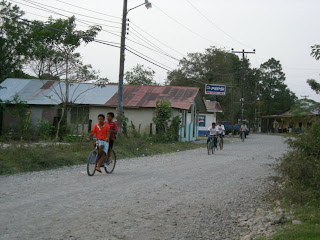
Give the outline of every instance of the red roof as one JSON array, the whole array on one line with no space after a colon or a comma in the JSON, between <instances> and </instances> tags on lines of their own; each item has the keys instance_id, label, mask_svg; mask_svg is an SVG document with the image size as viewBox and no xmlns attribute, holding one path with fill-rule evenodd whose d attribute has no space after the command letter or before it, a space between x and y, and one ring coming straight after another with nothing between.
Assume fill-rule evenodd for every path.
<instances>
[{"instance_id":1,"label":"red roof","mask_svg":"<svg viewBox=\"0 0 320 240\"><path fill-rule=\"evenodd\" d=\"M199 92L199 89L194 87L167 86L150 86L128 85L124 85L123 102L123 107L146 107L155 108L157 100L165 99L170 101L173 108L189 110L191 105L195 99ZM118 102L118 92L104 105L117 106Z\"/></svg>"}]
</instances>

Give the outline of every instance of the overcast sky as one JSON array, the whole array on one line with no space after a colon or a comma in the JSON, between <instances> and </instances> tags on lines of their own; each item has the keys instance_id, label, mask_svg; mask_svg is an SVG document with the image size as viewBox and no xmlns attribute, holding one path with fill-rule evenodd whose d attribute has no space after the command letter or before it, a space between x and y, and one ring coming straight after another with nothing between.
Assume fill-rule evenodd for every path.
<instances>
[{"instance_id":1,"label":"overcast sky","mask_svg":"<svg viewBox=\"0 0 320 240\"><path fill-rule=\"evenodd\" d=\"M175 69L178 63L174 58L180 59L189 52L202 52L210 46L216 46L228 50L233 49L251 51L256 48L256 55L248 54L249 58L253 67L257 67L262 63L273 57L280 61L287 78L286 83L298 96L307 95L312 99L320 102L320 96L315 94L306 83L306 79L313 78L320 82L320 62L310 56L310 45L320 44L320 0L185 0L149 0L154 6L148 10L143 6L129 12L130 25L127 45L133 49L149 57L155 62L159 63L168 69ZM70 16L74 15L79 19L87 23L94 22L109 26L102 26L105 31L98 34L98 39L119 43L123 0L60 0L31 0L43 4L51 6L59 9L51 9L64 15ZM93 65L94 69L99 70L101 77L107 77L113 82L118 82L119 62L119 48L93 43L79 49L85 62ZM167 71L151 64L127 51L125 67L127 71L138 63L150 67L156 71L156 81L162 84L165 80ZM58 18L58 15L36 9L22 4L32 4L22 0L15 0L26 13L27 18L43 20L50 15ZM145 0L128 0L128 9L140 4ZM173 58L168 57L150 50L142 45L152 48L157 47L159 51L164 51ZM106 14L104 15L80 9L64 3L75 4L80 7ZM85 23L79 22L81 29L85 29ZM78 14L90 16L100 19L93 19ZM62 12L66 10L74 13Z\"/></svg>"}]
</instances>

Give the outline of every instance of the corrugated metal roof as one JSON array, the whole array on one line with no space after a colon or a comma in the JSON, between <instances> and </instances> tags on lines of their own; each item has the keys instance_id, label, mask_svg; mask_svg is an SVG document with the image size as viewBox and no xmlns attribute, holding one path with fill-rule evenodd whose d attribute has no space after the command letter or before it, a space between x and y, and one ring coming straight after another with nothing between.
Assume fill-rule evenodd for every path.
<instances>
[{"instance_id":1,"label":"corrugated metal roof","mask_svg":"<svg viewBox=\"0 0 320 240\"><path fill-rule=\"evenodd\" d=\"M215 101L212 101L206 100L205 103L207 111L208 112L223 112L223 111L219 102Z\"/></svg>"},{"instance_id":2,"label":"corrugated metal roof","mask_svg":"<svg viewBox=\"0 0 320 240\"><path fill-rule=\"evenodd\" d=\"M155 107L157 100L165 99L169 100L174 108L189 110L191 105L196 98L199 93L199 89L192 87L168 86L147 86L129 85L124 86L123 103L123 107ZM115 94L110 100L105 103L106 105L113 106L117 106L118 102L118 94Z\"/></svg>"},{"instance_id":3,"label":"corrugated metal roof","mask_svg":"<svg viewBox=\"0 0 320 240\"><path fill-rule=\"evenodd\" d=\"M21 101L25 101L27 104L44 105L56 105L62 103L61 98L65 94L60 94L65 92L65 86L64 82L33 79L21 79L9 78L0 84L1 87L3 87L0 91L0 98L2 101L11 100L17 95ZM93 84L83 83L75 83L70 86L69 97L70 100L77 104L82 104L103 105L117 92L118 88L116 85L107 85L103 87L98 86Z\"/></svg>"}]
</instances>

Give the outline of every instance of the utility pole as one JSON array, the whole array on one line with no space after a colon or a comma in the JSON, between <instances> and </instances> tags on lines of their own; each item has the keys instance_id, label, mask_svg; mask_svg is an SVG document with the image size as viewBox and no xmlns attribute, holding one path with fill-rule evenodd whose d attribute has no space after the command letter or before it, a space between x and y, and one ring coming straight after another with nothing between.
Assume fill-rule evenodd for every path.
<instances>
[{"instance_id":1,"label":"utility pole","mask_svg":"<svg viewBox=\"0 0 320 240\"><path fill-rule=\"evenodd\" d=\"M121 34L120 53L120 62L119 73L118 94L118 111L117 115L118 129L118 135L121 135L122 131L122 125L123 105L123 91L124 71L125 53L126 45L126 38L127 16L129 12L130 11L137 8L141 6L146 6L147 10L148 9L152 7L151 3L147 0L143 3L128 10L127 6L128 4L128 0L123 0L123 5L122 26Z\"/></svg>"},{"instance_id":2,"label":"utility pole","mask_svg":"<svg viewBox=\"0 0 320 240\"><path fill-rule=\"evenodd\" d=\"M245 50L239 51L234 51L233 47L232 49L232 53L241 53L242 55L242 78L243 76L241 91L241 122L243 122L244 116L244 91L245 75L245 64L244 60L245 58L245 54L255 54L255 50L254 48L253 52L246 52Z\"/></svg>"},{"instance_id":3,"label":"utility pole","mask_svg":"<svg viewBox=\"0 0 320 240\"><path fill-rule=\"evenodd\" d=\"M309 98L309 95L301 95L301 97L304 97L302 98L307 99L308 96Z\"/></svg>"},{"instance_id":4,"label":"utility pole","mask_svg":"<svg viewBox=\"0 0 320 240\"><path fill-rule=\"evenodd\" d=\"M118 129L118 134L120 134L121 136L122 130L122 125L123 105L123 88L124 72L125 52L126 31L127 15L127 0L123 0L123 8L122 27L121 37L120 56L120 60L119 75L118 94L118 109L117 120L119 131Z\"/></svg>"}]
</instances>

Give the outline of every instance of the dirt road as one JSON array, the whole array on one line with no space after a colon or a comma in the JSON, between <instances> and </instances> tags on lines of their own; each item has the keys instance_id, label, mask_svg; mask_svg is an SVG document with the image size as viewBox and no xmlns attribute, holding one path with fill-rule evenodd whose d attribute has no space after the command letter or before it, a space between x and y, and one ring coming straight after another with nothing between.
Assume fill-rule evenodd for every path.
<instances>
[{"instance_id":1,"label":"dirt road","mask_svg":"<svg viewBox=\"0 0 320 240\"><path fill-rule=\"evenodd\" d=\"M85 166L78 166L56 170L18 175L0 177L0 239L140 239L238 239L240 234L235 219L239 213L246 211L261 204L259 197L266 184L266 178L272 174L269 165L287 149L281 137L262 135L250 135L244 144L239 140L226 144L224 150L208 156L205 149L199 149L162 155L125 160L119 161L114 173L110 175L96 173L94 177L87 177Z\"/></svg>"}]
</instances>

